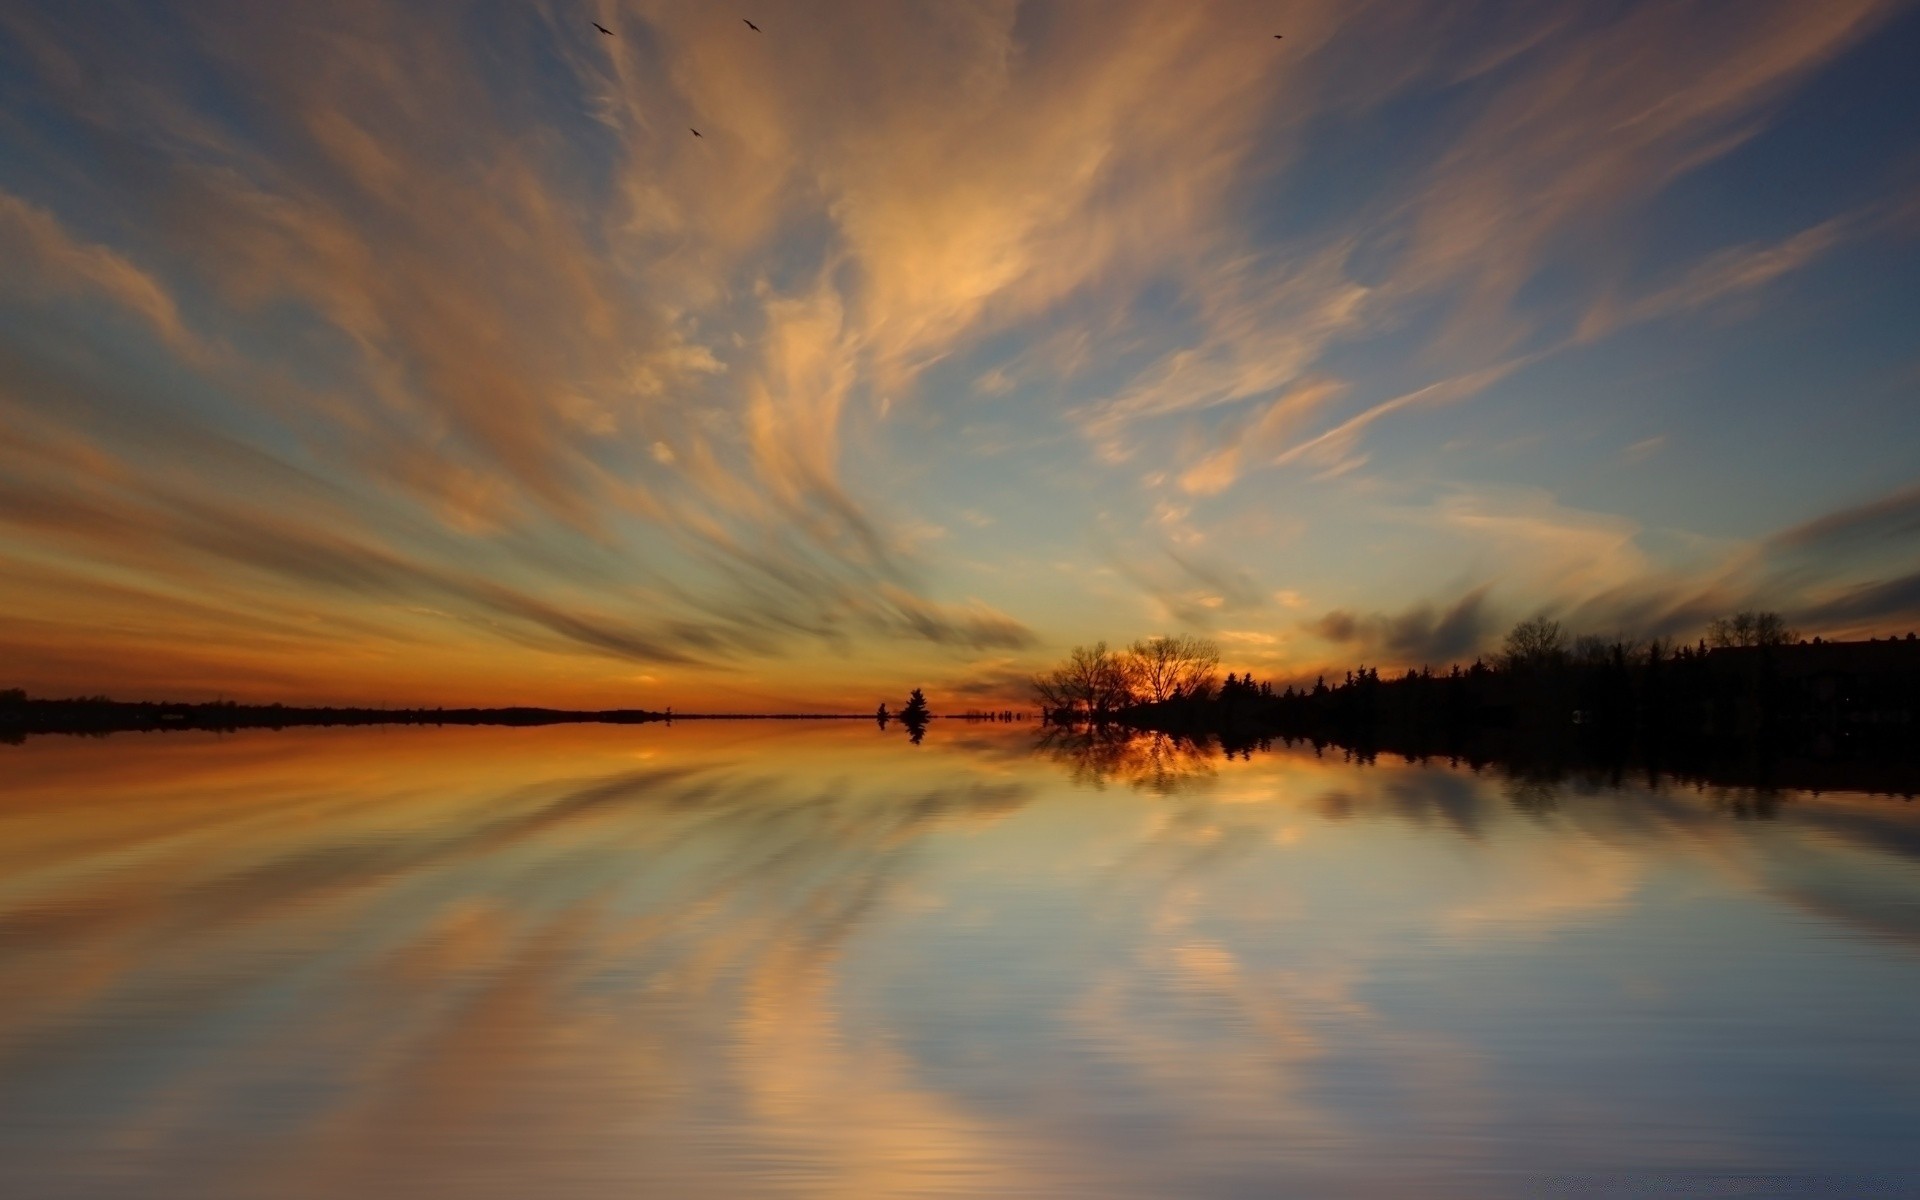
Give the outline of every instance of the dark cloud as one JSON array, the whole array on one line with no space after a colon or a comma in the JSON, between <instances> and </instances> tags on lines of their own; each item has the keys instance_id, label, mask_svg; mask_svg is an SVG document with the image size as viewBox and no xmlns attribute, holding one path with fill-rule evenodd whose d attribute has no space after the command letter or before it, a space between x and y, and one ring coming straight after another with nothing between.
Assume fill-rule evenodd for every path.
<instances>
[{"instance_id":1,"label":"dark cloud","mask_svg":"<svg viewBox=\"0 0 1920 1200\"><path fill-rule=\"evenodd\" d=\"M1620 632L1636 638L1694 637L1714 618L1739 609L1770 607L1754 598L1750 591L1734 591L1688 582L1667 585L1639 583L1609 590L1586 599L1565 612L1563 620L1576 633L1598 633L1609 635Z\"/></svg>"},{"instance_id":2,"label":"dark cloud","mask_svg":"<svg viewBox=\"0 0 1920 1200\"><path fill-rule=\"evenodd\" d=\"M1338 643L1345 643L1359 640L1362 620L1349 610L1342 609L1329 612L1308 626L1314 632L1323 639Z\"/></svg>"},{"instance_id":3,"label":"dark cloud","mask_svg":"<svg viewBox=\"0 0 1920 1200\"><path fill-rule=\"evenodd\" d=\"M1766 543L1771 550L1814 551L1852 545L1869 540L1920 536L1920 483L1915 483L1869 502L1834 512L1774 534Z\"/></svg>"},{"instance_id":4,"label":"dark cloud","mask_svg":"<svg viewBox=\"0 0 1920 1200\"><path fill-rule=\"evenodd\" d=\"M1026 649L1038 641L1032 631L1018 621L983 607L954 608L939 606L906 592L897 592L887 596L884 603L898 629L932 643L975 649Z\"/></svg>"},{"instance_id":5,"label":"dark cloud","mask_svg":"<svg viewBox=\"0 0 1920 1200\"><path fill-rule=\"evenodd\" d=\"M1797 613L1797 619L1807 623L1871 622L1897 620L1920 623L1920 570L1905 575L1857 586L1832 599L1814 605Z\"/></svg>"},{"instance_id":6,"label":"dark cloud","mask_svg":"<svg viewBox=\"0 0 1920 1200\"><path fill-rule=\"evenodd\" d=\"M1358 614L1348 610L1333 610L1306 624L1306 628L1326 641L1353 647L1365 656L1386 658L1403 663L1442 663L1471 656L1483 645L1492 629L1485 602L1490 585L1482 585L1463 594L1443 610L1430 603L1417 604L1398 614L1377 613Z\"/></svg>"},{"instance_id":7,"label":"dark cloud","mask_svg":"<svg viewBox=\"0 0 1920 1200\"><path fill-rule=\"evenodd\" d=\"M943 692L964 701L1002 700L1009 698L1025 698L1031 694L1031 671L1014 666L1002 664L975 669L940 686Z\"/></svg>"}]
</instances>

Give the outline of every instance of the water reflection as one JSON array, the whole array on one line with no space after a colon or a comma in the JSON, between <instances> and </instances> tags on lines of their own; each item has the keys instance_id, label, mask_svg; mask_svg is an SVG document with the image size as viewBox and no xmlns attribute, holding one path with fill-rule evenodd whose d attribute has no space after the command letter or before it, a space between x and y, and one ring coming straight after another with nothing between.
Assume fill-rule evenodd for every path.
<instances>
[{"instance_id":1,"label":"water reflection","mask_svg":"<svg viewBox=\"0 0 1920 1200\"><path fill-rule=\"evenodd\" d=\"M1163 738L1069 737L946 723L922 744L861 724L296 732L76 742L40 739L5 751L0 823L0 1193L37 1196L1014 1195L1537 1194L1543 1173L1786 1171L1864 1186L1906 1170L1905 1135L1920 1107L1909 999L1920 984L1920 828L1912 805L1884 797L1788 793L1759 797L1602 774L1553 778L1280 746L1247 757Z\"/></svg>"},{"instance_id":2,"label":"water reflection","mask_svg":"<svg viewBox=\"0 0 1920 1200\"><path fill-rule=\"evenodd\" d=\"M1074 783L1102 786L1112 781L1146 789L1165 796L1214 777L1221 753L1211 744L1160 732L1137 732L1114 726L1051 726L1046 727L1035 740L1036 751L1065 767Z\"/></svg>"}]
</instances>

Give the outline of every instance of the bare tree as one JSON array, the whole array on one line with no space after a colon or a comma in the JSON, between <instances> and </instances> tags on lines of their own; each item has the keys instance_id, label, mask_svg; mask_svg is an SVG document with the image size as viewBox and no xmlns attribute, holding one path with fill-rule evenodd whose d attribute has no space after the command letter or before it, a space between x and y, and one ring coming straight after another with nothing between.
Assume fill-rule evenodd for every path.
<instances>
[{"instance_id":1,"label":"bare tree","mask_svg":"<svg viewBox=\"0 0 1920 1200\"><path fill-rule=\"evenodd\" d=\"M1776 646L1789 644L1797 638L1796 632L1788 628L1778 612L1747 610L1726 617L1714 619L1709 625L1708 641L1717 648Z\"/></svg>"},{"instance_id":2,"label":"bare tree","mask_svg":"<svg viewBox=\"0 0 1920 1200\"><path fill-rule=\"evenodd\" d=\"M1611 647L1605 638L1595 635L1581 635L1574 640L1573 658L1584 666L1595 667L1603 665L1609 660Z\"/></svg>"},{"instance_id":3,"label":"bare tree","mask_svg":"<svg viewBox=\"0 0 1920 1200\"><path fill-rule=\"evenodd\" d=\"M1133 667L1127 660L1111 651L1103 640L1090 646L1075 647L1063 664L1049 672L1035 676L1031 682L1036 695L1050 711L1070 710L1099 720L1125 704L1133 695Z\"/></svg>"},{"instance_id":4,"label":"bare tree","mask_svg":"<svg viewBox=\"0 0 1920 1200\"><path fill-rule=\"evenodd\" d=\"M1519 622L1506 636L1503 658L1510 669L1521 669L1550 665L1563 659L1566 654L1566 638L1560 623L1542 615Z\"/></svg>"},{"instance_id":5,"label":"bare tree","mask_svg":"<svg viewBox=\"0 0 1920 1200\"><path fill-rule=\"evenodd\" d=\"M1075 702L1063 668L1055 668L1031 677L1030 685L1044 715L1075 709Z\"/></svg>"},{"instance_id":6,"label":"bare tree","mask_svg":"<svg viewBox=\"0 0 1920 1200\"><path fill-rule=\"evenodd\" d=\"M1143 699L1159 702L1203 693L1211 689L1220 659L1218 644L1190 634L1155 637L1134 642L1126 651L1135 683Z\"/></svg>"}]
</instances>

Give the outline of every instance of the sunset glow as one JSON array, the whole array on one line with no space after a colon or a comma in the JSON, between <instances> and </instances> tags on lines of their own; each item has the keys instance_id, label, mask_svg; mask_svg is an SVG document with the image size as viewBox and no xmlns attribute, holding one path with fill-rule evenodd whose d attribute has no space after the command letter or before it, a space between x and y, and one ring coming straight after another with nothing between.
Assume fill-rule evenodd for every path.
<instances>
[{"instance_id":1,"label":"sunset glow","mask_svg":"<svg viewBox=\"0 0 1920 1200\"><path fill-rule=\"evenodd\" d=\"M1920 10L1887 0L1505 6L1444 3L789 3L750 14L700 3L367 3L8 4L0 14L0 684L42 695L448 705L506 703L750 711L863 710L923 685L939 710L1023 702L1025 678L1075 643L1190 630L1217 640L1227 668L1291 680L1365 661L1391 668L1472 660L1518 618L1547 611L1578 631L1696 637L1709 618L1747 606L1781 611L1806 636L1871 637L1920 625Z\"/></svg>"}]
</instances>

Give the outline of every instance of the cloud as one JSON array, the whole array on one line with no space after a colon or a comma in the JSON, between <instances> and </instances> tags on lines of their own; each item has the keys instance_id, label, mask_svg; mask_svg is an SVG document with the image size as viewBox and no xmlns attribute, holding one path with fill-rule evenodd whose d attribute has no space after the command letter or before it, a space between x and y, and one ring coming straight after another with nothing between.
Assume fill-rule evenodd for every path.
<instances>
[{"instance_id":1,"label":"cloud","mask_svg":"<svg viewBox=\"0 0 1920 1200\"><path fill-rule=\"evenodd\" d=\"M1075 414L1092 438L1116 443L1131 426L1147 420L1220 407L1299 385L1270 404L1253 425L1257 435L1270 439L1284 433L1299 415L1339 393L1338 382L1302 380L1335 336L1359 326L1367 290L1347 280L1343 264L1351 247L1336 245L1303 262L1278 261L1263 263L1239 257L1201 272L1190 283L1198 307L1196 340L1179 346L1137 374L1131 385L1119 395L1083 407Z\"/></svg>"},{"instance_id":2,"label":"cloud","mask_svg":"<svg viewBox=\"0 0 1920 1200\"><path fill-rule=\"evenodd\" d=\"M1757 130L1756 109L1863 37L1893 6L1868 0L1813 7L1786 2L1755 5L1737 14L1704 6L1643 6L1615 20L1592 20L1526 55L1406 203L1412 238L1396 277L1396 289L1432 287L1441 281L1472 276L1474 301L1463 314L1469 323L1500 313L1538 268L1541 255L1570 227L1622 213L1671 181L1742 144ZM1715 48L1704 65L1696 49L1704 44Z\"/></svg>"},{"instance_id":3,"label":"cloud","mask_svg":"<svg viewBox=\"0 0 1920 1200\"><path fill-rule=\"evenodd\" d=\"M28 280L48 294L90 294L103 298L139 317L166 341L184 352L200 353L197 340L186 327L172 294L153 276L107 246L83 242L72 236L55 215L0 189L0 252L10 261L16 284Z\"/></svg>"},{"instance_id":4,"label":"cloud","mask_svg":"<svg viewBox=\"0 0 1920 1200\"><path fill-rule=\"evenodd\" d=\"M126 223L153 259L77 239L49 210L0 192L0 240L43 292L100 297L135 315L179 349L192 340L173 295L176 278L216 300L218 326L255 355L285 346L274 404L247 413L248 436L318 457L312 466L348 490L326 537L293 525L257 536L246 512L217 521L208 509L165 535L286 582L399 600L430 593L494 622L613 657L665 661L799 650L792 640L850 629L956 647L1021 644L1021 624L978 603L954 606L924 594L920 564L838 475L854 381L879 355L909 359L921 342L887 343L870 281L853 293L829 269L796 275L797 286L767 288L759 237L818 214L819 193L734 188L751 167L715 180L693 160L663 157L639 115L658 98L659 82L572 52L554 84L615 89L618 136L596 135L618 174L600 191L581 174L590 133L532 98L553 92L502 86L490 73L531 69L488 59L464 39L403 37L401 9L374 3L300 27L239 12L219 22L185 19L124 65L127 88L157 101L139 112L91 97L56 65L85 31L55 14L21 15L22 43L39 52L40 88L112 145L154 134L137 168L152 206ZM753 585L707 596L683 572L680 611L657 611L669 594L634 580L688 557ZM200 71L251 97L261 122L242 128L171 83L181 70ZM662 11L657 44L685 70L675 90L703 92L707 43L686 41L688 14ZM435 547L387 543L395 493L417 501ZM156 463L102 442L88 452L134 479L192 468L191 456ZM528 587L473 584L458 538L487 536L487 555ZM840 148L879 173L842 217L891 193L886 150L845 143ZM552 572L555 560L607 559L627 554L626 585ZM196 365L215 389L258 385L268 368L260 362ZM886 245L840 247L831 261L897 266ZM129 155L109 159L94 205L117 204L109 191L137 166ZM86 524L106 510L76 496L71 513L43 515L38 526ZM88 542L104 561L148 561L127 538ZM127 380L88 379L105 411L124 405ZM1004 50L1005 20L986 18L972 51ZM234 427L227 414L172 413L175 422ZM649 225L636 206L650 195L675 216ZM269 507L294 497L268 490L253 497ZM681 238L681 252L661 254L660 236ZM1028 165L1044 174L1051 142ZM781 101L765 88L736 100ZM195 503L216 505L217 479ZM632 515L655 527L636 538Z\"/></svg>"},{"instance_id":5,"label":"cloud","mask_svg":"<svg viewBox=\"0 0 1920 1200\"><path fill-rule=\"evenodd\" d=\"M1850 587L1813 602L1798 613L1798 620L1829 626L1879 628L1891 624L1903 624L1910 629L1920 622L1920 571Z\"/></svg>"},{"instance_id":6,"label":"cloud","mask_svg":"<svg viewBox=\"0 0 1920 1200\"><path fill-rule=\"evenodd\" d=\"M1144 553L1113 558L1112 567L1150 597L1165 618L1186 626L1208 630L1222 618L1259 611L1267 605L1267 596L1247 571L1161 546L1157 554Z\"/></svg>"},{"instance_id":7,"label":"cloud","mask_svg":"<svg viewBox=\"0 0 1920 1200\"><path fill-rule=\"evenodd\" d=\"M131 6L115 29L55 5L9 11L6 102L47 119L0 129L10 173L0 200L8 329L0 338L5 557L33 574L51 621L83 575L136 583L187 625L208 619L182 596L244 616L339 622L343 646L496 648L532 679L536 654L729 670L745 659L798 662L867 637L945 657L1035 643L1023 613L915 531L961 519L1052 560L1086 523L1108 529L1142 476L1154 477L1123 570L1169 620L1204 627L1270 603L1253 570L1219 563L1210 522L1275 467L1310 501L1328 480L1361 494L1392 450L1375 438L1384 421L1473 398L1589 334L1749 295L1894 220L1871 207L1707 254L1631 296L1567 246L1632 235L1647 199L1753 136L1788 90L1871 32L1891 7L1860 0L1506 15L1448 6L1295 5L1286 44L1241 35L1257 8L1115 0L1098 15L1015 4L803 4L780 37L744 38L731 18L668 0L630 3L612 40L558 8L448 14L443 37L422 38L408 6L374 0L291 21L267 9ZM1428 525L1486 555L1475 571L1574 604L1647 569L1627 522L1451 498ZM1402 126L1362 176L1323 171L1329 152L1414 98L1440 118ZM997 414L990 467L955 430L985 407ZM1049 520L1021 521L982 500L989 490L1047 505Z\"/></svg>"},{"instance_id":8,"label":"cloud","mask_svg":"<svg viewBox=\"0 0 1920 1200\"><path fill-rule=\"evenodd\" d=\"M1481 585L1461 595L1443 610L1429 603L1416 604L1397 614L1377 613L1359 614L1343 609L1333 610L1304 625L1322 639L1357 652L1363 657L1383 657L1396 664L1442 664L1470 657L1484 645L1493 629L1486 603L1489 585Z\"/></svg>"},{"instance_id":9,"label":"cloud","mask_svg":"<svg viewBox=\"0 0 1920 1200\"><path fill-rule=\"evenodd\" d=\"M1356 460L1359 438L1371 425L1392 414L1409 409L1454 403L1470 398L1527 365L1533 358L1521 358L1439 381L1377 403L1318 434L1290 445L1273 457L1271 465L1282 466L1304 462L1332 472Z\"/></svg>"},{"instance_id":10,"label":"cloud","mask_svg":"<svg viewBox=\"0 0 1920 1200\"><path fill-rule=\"evenodd\" d=\"M1179 484L1187 493L1201 495L1216 494L1232 486L1250 460L1256 465L1264 465L1261 459L1275 452L1300 424L1347 389L1343 383L1332 380L1310 380L1292 388L1274 400L1244 427L1230 432L1222 444L1180 475Z\"/></svg>"},{"instance_id":11,"label":"cloud","mask_svg":"<svg viewBox=\"0 0 1920 1200\"><path fill-rule=\"evenodd\" d=\"M693 662L699 652L726 649L734 639L723 627L682 624L648 634L637 624L574 610L465 573L433 568L408 560L379 545L319 528L182 495L114 499L28 490L0 481L0 523L49 537L68 547L90 546L113 558L140 563L156 575L191 573L193 560L240 568L305 590L384 599L427 598L484 619L504 620L547 636L549 642L641 662ZM184 553L188 563L172 561Z\"/></svg>"},{"instance_id":12,"label":"cloud","mask_svg":"<svg viewBox=\"0 0 1920 1200\"><path fill-rule=\"evenodd\" d=\"M1766 541L1769 549L1785 552L1811 552L1855 546L1864 542L1904 539L1920 535L1920 482L1895 490L1871 501L1839 510L1775 533Z\"/></svg>"},{"instance_id":13,"label":"cloud","mask_svg":"<svg viewBox=\"0 0 1920 1200\"><path fill-rule=\"evenodd\" d=\"M1533 568L1509 581L1525 583L1576 631L1648 637L1695 637L1714 618L1745 609L1777 609L1811 632L1856 636L1904 629L1920 619L1920 603L1913 574L1885 574L1885 564L1868 552L1887 544L1902 544L1920 533L1920 490L1910 485L1750 541L1729 543L1700 565L1688 570L1658 569L1637 547L1642 532L1633 523L1594 514L1572 513L1536 496L1518 512L1490 511L1487 504L1505 509L1521 497L1474 499L1441 518L1531 548L1511 554Z\"/></svg>"},{"instance_id":14,"label":"cloud","mask_svg":"<svg viewBox=\"0 0 1920 1200\"><path fill-rule=\"evenodd\" d=\"M1011 391L1015 385L1015 381L1004 367L995 367L979 375L973 383L974 390L984 395L995 396L1003 395Z\"/></svg>"},{"instance_id":15,"label":"cloud","mask_svg":"<svg viewBox=\"0 0 1920 1200\"><path fill-rule=\"evenodd\" d=\"M1798 232L1781 242L1732 247L1716 252L1687 270L1677 281L1626 302L1603 301L1583 318L1577 337L1588 342L1625 326L1694 311L1757 291L1788 274L1804 269L1839 245L1858 223L1837 218Z\"/></svg>"},{"instance_id":16,"label":"cloud","mask_svg":"<svg viewBox=\"0 0 1920 1200\"><path fill-rule=\"evenodd\" d=\"M1641 463L1657 455L1666 448L1669 440L1666 435L1662 434L1639 440L1623 448L1619 457L1622 462L1631 465Z\"/></svg>"},{"instance_id":17,"label":"cloud","mask_svg":"<svg viewBox=\"0 0 1920 1200\"><path fill-rule=\"evenodd\" d=\"M898 627L930 642L955 645L973 649L1022 649L1032 646L1037 640L1029 629L1019 622L976 601L960 606L943 606L924 601L903 589L882 589L884 603Z\"/></svg>"},{"instance_id":18,"label":"cloud","mask_svg":"<svg viewBox=\"0 0 1920 1200\"><path fill-rule=\"evenodd\" d=\"M1031 682L1034 672L1029 666L1010 659L998 659L969 665L964 672L943 682L939 688L940 694L953 696L970 703L1010 703L1024 707L1033 701Z\"/></svg>"},{"instance_id":19,"label":"cloud","mask_svg":"<svg viewBox=\"0 0 1920 1200\"><path fill-rule=\"evenodd\" d=\"M1223 641L1234 644L1258 646L1273 646L1281 640L1277 635L1261 631L1223 630L1216 635Z\"/></svg>"},{"instance_id":20,"label":"cloud","mask_svg":"<svg viewBox=\"0 0 1920 1200\"><path fill-rule=\"evenodd\" d=\"M1359 441L1372 424L1408 409L1462 401L1573 343L1557 337L1518 354L1506 352L1527 337L1542 317L1517 313L1514 299L1570 231L1617 219L1675 179L1736 147L1758 127L1752 114L1791 83L1865 35L1891 6L1871 0L1820 10L1775 3L1746 20L1696 9L1645 6L1614 23L1547 38L1544 30L1516 39L1504 83L1491 91L1478 119L1388 206L1366 209L1341 236L1348 256L1369 243L1393 246L1383 280L1365 289L1366 305L1326 332L1352 336L1390 326L1442 288L1465 291L1452 307L1454 335L1437 343L1432 358L1480 360L1465 370L1376 403L1322 433L1282 450L1275 465L1309 465L1325 481L1367 465ZM1627 323L1700 307L1754 289L1812 262L1869 222L1838 217L1802 231L1780 244L1736 247L1708 257L1675 283L1625 306L1603 305L1590 310L1578 336L1589 340ZM1197 492L1219 491L1238 474L1234 454L1204 460L1182 480ZM1713 69L1704 71L1680 48L1705 42L1721 48ZM1338 286L1317 290L1324 303L1343 304ZM1310 354L1294 368L1308 370L1317 356Z\"/></svg>"},{"instance_id":21,"label":"cloud","mask_svg":"<svg viewBox=\"0 0 1920 1200\"><path fill-rule=\"evenodd\" d=\"M1502 576L1560 596L1579 595L1638 580L1652 573L1653 565L1640 543L1642 525L1627 517L1564 506L1548 492L1532 488L1453 487L1425 508L1404 513L1411 522L1442 529L1462 540L1470 549L1502 564Z\"/></svg>"}]
</instances>

